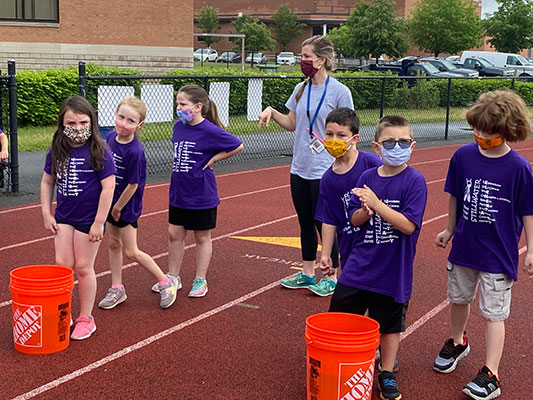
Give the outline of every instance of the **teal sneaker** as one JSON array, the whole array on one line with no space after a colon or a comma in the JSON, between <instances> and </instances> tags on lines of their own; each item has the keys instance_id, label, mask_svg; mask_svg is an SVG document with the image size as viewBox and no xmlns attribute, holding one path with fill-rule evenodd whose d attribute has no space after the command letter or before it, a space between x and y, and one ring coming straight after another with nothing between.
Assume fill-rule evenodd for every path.
<instances>
[{"instance_id":1,"label":"teal sneaker","mask_svg":"<svg viewBox=\"0 0 533 400\"><path fill-rule=\"evenodd\" d=\"M303 274L303 272L299 272L299 273L292 277L287 279L281 280L280 284L284 287L291 289L308 288L313 285L316 285L316 281L315 276L309 277Z\"/></svg>"},{"instance_id":2,"label":"teal sneaker","mask_svg":"<svg viewBox=\"0 0 533 400\"><path fill-rule=\"evenodd\" d=\"M331 295L334 291L336 286L336 281L334 281L330 278L326 276L320 280L318 284L309 286L308 289L315 294L323 297Z\"/></svg>"},{"instance_id":3,"label":"teal sneaker","mask_svg":"<svg viewBox=\"0 0 533 400\"><path fill-rule=\"evenodd\" d=\"M196 277L193 282L192 288L189 292L188 297L194 297L196 298L205 296L208 291L207 283L205 279L198 277Z\"/></svg>"}]
</instances>

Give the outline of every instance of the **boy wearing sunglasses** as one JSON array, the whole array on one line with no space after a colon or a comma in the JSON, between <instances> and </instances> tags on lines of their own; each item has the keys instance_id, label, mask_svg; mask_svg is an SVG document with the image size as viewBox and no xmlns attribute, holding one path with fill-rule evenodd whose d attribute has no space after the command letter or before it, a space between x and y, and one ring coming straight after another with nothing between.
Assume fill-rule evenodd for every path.
<instances>
[{"instance_id":1,"label":"boy wearing sunglasses","mask_svg":"<svg viewBox=\"0 0 533 400\"><path fill-rule=\"evenodd\" d=\"M410 124L403 117L390 115L380 119L372 146L383 162L382 166L370 169L362 173L350 199L348 211L352 225L358 227L351 252L341 274L330 303L330 312L349 312L363 315L367 311L369 316L380 323L381 372L378 377L381 399L396 400L401 398L393 368L400 341L400 333L405 331L405 317L412 289L413 263L427 198L426 182L422 174L406 164L415 145Z\"/></svg>"},{"instance_id":2,"label":"boy wearing sunglasses","mask_svg":"<svg viewBox=\"0 0 533 400\"><path fill-rule=\"evenodd\" d=\"M331 256L333 246L336 236L338 243L338 248L341 268L346 261L351 251L352 242L356 228L351 225L348 214L348 204L352 190L355 186L361 174L368 169L382 165L378 155L358 151L356 145L359 140L360 120L352 109L345 107L339 107L330 112L326 118L324 147L335 160L332 165L324 174L320 182L320 189L315 219L322 222L321 234L322 246L320 268L325 275L318 284L309 286L308 289L318 296L327 296L332 294L336 285L336 276L339 271L335 268Z\"/></svg>"}]
</instances>

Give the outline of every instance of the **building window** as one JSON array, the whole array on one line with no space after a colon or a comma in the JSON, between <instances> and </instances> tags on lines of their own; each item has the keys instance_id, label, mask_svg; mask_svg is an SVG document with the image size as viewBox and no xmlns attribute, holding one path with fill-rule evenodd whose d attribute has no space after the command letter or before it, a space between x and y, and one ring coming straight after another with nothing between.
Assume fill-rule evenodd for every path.
<instances>
[{"instance_id":1,"label":"building window","mask_svg":"<svg viewBox=\"0 0 533 400\"><path fill-rule=\"evenodd\" d=\"M0 20L9 21L46 22L59 22L58 7L59 0L0 0Z\"/></svg>"}]
</instances>

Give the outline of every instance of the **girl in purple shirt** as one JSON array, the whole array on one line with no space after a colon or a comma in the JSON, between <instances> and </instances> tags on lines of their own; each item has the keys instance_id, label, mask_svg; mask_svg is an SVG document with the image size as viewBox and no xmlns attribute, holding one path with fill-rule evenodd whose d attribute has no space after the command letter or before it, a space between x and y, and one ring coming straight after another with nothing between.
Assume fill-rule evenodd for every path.
<instances>
[{"instance_id":1,"label":"girl in purple shirt","mask_svg":"<svg viewBox=\"0 0 533 400\"><path fill-rule=\"evenodd\" d=\"M71 96L63 103L58 119L58 127L53 137L52 147L48 152L41 184L41 202L44 225L55 237L55 260L56 264L75 268L79 281L80 314L75 323L71 338L77 340L86 339L97 329L92 314L97 286L94 263L104 232L104 225L112 200L115 183L115 169L112 156L99 134L94 109L88 101L80 96ZM51 214L54 186L57 186L56 205L55 216Z\"/></svg>"},{"instance_id":2,"label":"girl in purple shirt","mask_svg":"<svg viewBox=\"0 0 533 400\"><path fill-rule=\"evenodd\" d=\"M209 99L207 92L198 85L189 85L181 88L177 95L177 112L179 120L174 124L172 140L173 146L173 160L171 180L169 191L169 274L178 279L178 289L181 288L180 271L185 248L185 239L188 231L193 229L196 243L196 275L188 297L203 297L207 292L206 276L212 253L211 230L215 228L217 207L220 202L215 175L212 168L215 162L229 158L242 150L243 146L239 139L225 131L219 117L215 103ZM158 290L156 283L153 289Z\"/></svg>"},{"instance_id":3,"label":"girl in purple shirt","mask_svg":"<svg viewBox=\"0 0 533 400\"><path fill-rule=\"evenodd\" d=\"M498 369L503 351L505 335L505 320L509 317L512 281L517 279L518 263L518 246L523 226L525 231L527 250L524 262L524 270L533 277L533 177L529 162L509 147L507 143L526 140L532 134L529 112L525 103L518 95L510 91L496 91L483 94L467 113L467 121L473 128L475 142L460 147L451 159L444 190L449 193L448 226L436 237L436 244L444 248L453 237L452 246L449 256L447 293L451 306L450 337L434 361L433 370L442 373L451 373L456 367L458 362L470 352L469 342L464 334L470 311L470 304L474 299L478 285L480 289L479 302L480 313L485 319L485 364L474 379L463 387L463 392L474 399L492 399L498 397L501 392Z\"/></svg>"},{"instance_id":4,"label":"girl in purple shirt","mask_svg":"<svg viewBox=\"0 0 533 400\"><path fill-rule=\"evenodd\" d=\"M138 133L144 123L147 111L145 104L139 99L135 97L125 97L117 107L115 117L115 131L111 132L106 140L112 152L117 171L115 192L113 198L113 204L107 219L109 239L109 257L111 272L111 285L104 299L99 302L98 306L103 309L111 309L128 299L122 280L123 252L153 275L159 282L161 298L160 303L161 308L168 308L175 302L177 291L177 279L165 275L151 256L139 249L137 243L137 222L142 212L142 201L146 179L146 162L144 149L138 137Z\"/></svg>"}]
</instances>

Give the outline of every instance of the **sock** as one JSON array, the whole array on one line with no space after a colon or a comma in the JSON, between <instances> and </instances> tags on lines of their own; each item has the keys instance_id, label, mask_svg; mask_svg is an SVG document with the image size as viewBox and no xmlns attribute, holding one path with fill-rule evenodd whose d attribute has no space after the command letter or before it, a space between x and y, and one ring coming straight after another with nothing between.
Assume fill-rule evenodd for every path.
<instances>
[{"instance_id":1,"label":"sock","mask_svg":"<svg viewBox=\"0 0 533 400\"><path fill-rule=\"evenodd\" d=\"M461 343L456 343L454 340L454 346L462 345L462 346L466 345L466 338L463 334L462 341Z\"/></svg>"},{"instance_id":2,"label":"sock","mask_svg":"<svg viewBox=\"0 0 533 400\"><path fill-rule=\"evenodd\" d=\"M165 275L165 278L159 282L159 285L164 285L168 283L169 281L169 277Z\"/></svg>"},{"instance_id":3,"label":"sock","mask_svg":"<svg viewBox=\"0 0 533 400\"><path fill-rule=\"evenodd\" d=\"M316 276L313 274L308 274L304 272L303 271L303 275L305 275L307 277L312 278Z\"/></svg>"},{"instance_id":4,"label":"sock","mask_svg":"<svg viewBox=\"0 0 533 400\"><path fill-rule=\"evenodd\" d=\"M124 286L122 285L112 285L112 288L118 289L122 291L124 288Z\"/></svg>"}]
</instances>

